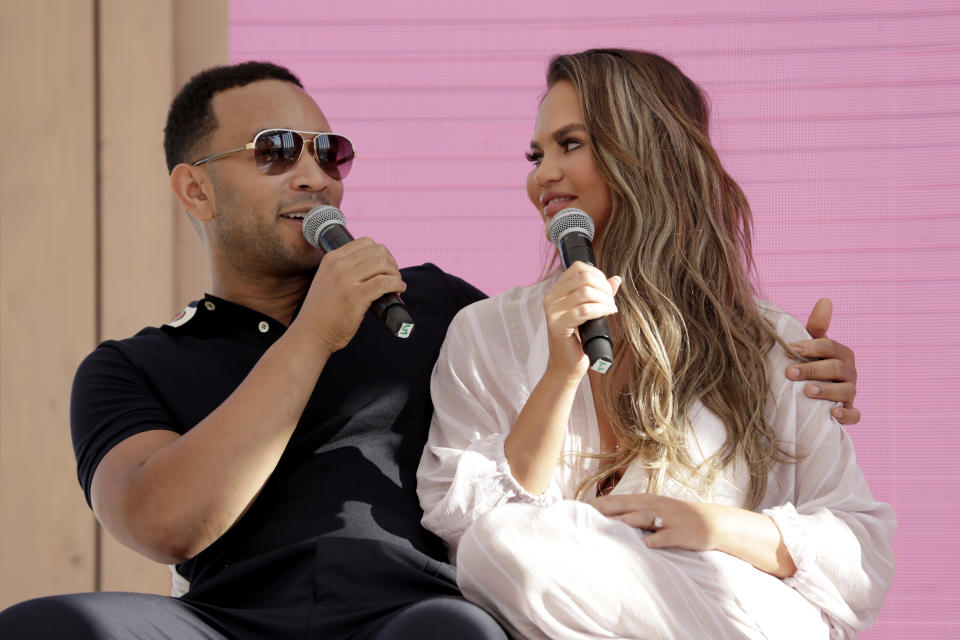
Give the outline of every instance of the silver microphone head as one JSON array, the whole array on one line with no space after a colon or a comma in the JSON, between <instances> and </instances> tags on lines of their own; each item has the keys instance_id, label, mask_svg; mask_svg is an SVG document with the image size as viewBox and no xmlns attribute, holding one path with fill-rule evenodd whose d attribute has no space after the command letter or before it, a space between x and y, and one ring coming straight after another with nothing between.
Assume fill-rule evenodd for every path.
<instances>
[{"instance_id":1,"label":"silver microphone head","mask_svg":"<svg viewBox=\"0 0 960 640\"><path fill-rule=\"evenodd\" d=\"M302 225L302 231L305 238L310 245L320 248L323 248L320 242L320 233L330 225L337 224L345 227L345 218L343 213L336 207L329 205L321 205L312 209L305 215Z\"/></svg>"},{"instance_id":2,"label":"silver microphone head","mask_svg":"<svg viewBox=\"0 0 960 640\"><path fill-rule=\"evenodd\" d=\"M568 234L573 232L577 232L582 234L592 241L595 231L595 227L591 218L583 211L577 208L570 207L562 210L553 218L549 226L549 236L553 244L559 248L559 243L562 238Z\"/></svg>"}]
</instances>

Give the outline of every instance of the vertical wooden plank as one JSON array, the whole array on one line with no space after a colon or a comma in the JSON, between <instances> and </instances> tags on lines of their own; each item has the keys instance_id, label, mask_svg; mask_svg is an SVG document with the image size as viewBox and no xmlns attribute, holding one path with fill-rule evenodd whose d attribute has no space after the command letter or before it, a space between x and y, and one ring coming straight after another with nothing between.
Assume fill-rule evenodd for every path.
<instances>
[{"instance_id":1,"label":"vertical wooden plank","mask_svg":"<svg viewBox=\"0 0 960 640\"><path fill-rule=\"evenodd\" d=\"M171 317L173 232L171 197L164 167L162 143L163 124L172 89L172 34L171 3L167 0L100 0L100 51L101 237L102 339L126 339L145 326L161 324ZM170 570L119 544L104 530L100 542L100 589L169 594Z\"/></svg>"},{"instance_id":2,"label":"vertical wooden plank","mask_svg":"<svg viewBox=\"0 0 960 640\"><path fill-rule=\"evenodd\" d=\"M5 0L0 5L0 346L0 608L34 596L93 589L94 583L94 521L77 482L69 431L68 402L74 370L95 343L96 298L95 267L95 87L93 1Z\"/></svg>"},{"instance_id":3,"label":"vertical wooden plank","mask_svg":"<svg viewBox=\"0 0 960 640\"><path fill-rule=\"evenodd\" d=\"M191 36L225 43L226 26L225 9L220 15L210 12L207 3L193 3L192 9L171 0L100 0L101 68L101 108L102 328L103 338L125 338L147 325L160 325L173 316L186 302L202 295L207 278L206 262L198 238L171 194L162 148L163 128L170 100L181 83L176 78L176 63L190 67L191 51L204 51L204 47L181 47L176 31L186 21L194 31ZM170 570L116 543L106 532L101 539L101 589L169 593ZM181 295L177 290L178 277L189 283L191 290ZM198 263L200 267L184 270L184 263ZM181 10L189 10L189 16L178 15ZM210 23L195 20L213 17Z\"/></svg>"},{"instance_id":4,"label":"vertical wooden plank","mask_svg":"<svg viewBox=\"0 0 960 640\"><path fill-rule=\"evenodd\" d=\"M170 0L100 0L100 163L101 189L102 335L103 339L128 337L145 326L162 324L171 317L173 222L170 207L172 201L163 156L163 128L172 90L172 4Z\"/></svg>"}]
</instances>

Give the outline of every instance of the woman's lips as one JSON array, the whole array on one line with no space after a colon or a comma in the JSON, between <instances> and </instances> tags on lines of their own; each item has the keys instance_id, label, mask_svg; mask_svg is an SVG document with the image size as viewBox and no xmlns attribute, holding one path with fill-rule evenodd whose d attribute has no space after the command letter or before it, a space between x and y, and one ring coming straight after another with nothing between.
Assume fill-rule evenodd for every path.
<instances>
[{"instance_id":1,"label":"woman's lips","mask_svg":"<svg viewBox=\"0 0 960 640\"><path fill-rule=\"evenodd\" d=\"M571 196L564 196L562 197L554 198L550 199L544 207L543 212L545 216L550 217L571 206L573 201L576 199Z\"/></svg>"}]
</instances>

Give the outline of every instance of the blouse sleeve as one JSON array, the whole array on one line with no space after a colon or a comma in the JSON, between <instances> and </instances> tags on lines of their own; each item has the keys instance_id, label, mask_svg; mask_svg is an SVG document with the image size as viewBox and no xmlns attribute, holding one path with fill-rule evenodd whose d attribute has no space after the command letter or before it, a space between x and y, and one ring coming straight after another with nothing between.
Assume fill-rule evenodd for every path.
<instances>
[{"instance_id":1,"label":"blouse sleeve","mask_svg":"<svg viewBox=\"0 0 960 640\"><path fill-rule=\"evenodd\" d=\"M783 374L790 361L781 347L775 346L772 356L771 383L776 399L775 427L785 441L795 443L798 460L792 464L784 464L770 483L779 483L779 488L770 487L784 499L762 511L774 519L797 568L796 573L784 581L825 613L837 637L854 637L856 630L868 627L874 622L893 578L894 566L891 542L897 523L890 505L875 500L857 463L853 445L845 430L830 414L834 403L808 398L803 392L804 384L787 381ZM778 328L788 342L806 337L798 321L788 316L787 326Z\"/></svg>"},{"instance_id":2,"label":"blouse sleeve","mask_svg":"<svg viewBox=\"0 0 960 640\"><path fill-rule=\"evenodd\" d=\"M469 526L484 513L503 503L516 502L544 505L562 500L562 492L555 479L542 495L529 494L513 477L504 453L504 442L529 394L529 381L524 367L511 347L515 347L494 314L479 314L473 304L460 313L450 326L431 379L431 389L434 411L428 439L417 473L417 490L424 513L422 525L445 540L453 558L460 538ZM479 302L489 311L496 301Z\"/></svg>"}]
</instances>

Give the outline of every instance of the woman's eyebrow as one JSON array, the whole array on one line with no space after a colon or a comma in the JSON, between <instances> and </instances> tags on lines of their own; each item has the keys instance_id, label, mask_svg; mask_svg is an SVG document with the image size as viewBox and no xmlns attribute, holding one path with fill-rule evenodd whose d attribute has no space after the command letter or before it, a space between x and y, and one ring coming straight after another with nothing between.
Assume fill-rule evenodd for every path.
<instances>
[{"instance_id":1,"label":"woman's eyebrow","mask_svg":"<svg viewBox=\"0 0 960 640\"><path fill-rule=\"evenodd\" d=\"M574 131L579 131L586 132L586 126L581 123L572 123L556 130L552 135L553 139L559 142L570 133Z\"/></svg>"},{"instance_id":2,"label":"woman's eyebrow","mask_svg":"<svg viewBox=\"0 0 960 640\"><path fill-rule=\"evenodd\" d=\"M563 138L573 131L581 131L586 133L586 125L579 123L573 123L560 128L552 133L551 137L558 142L562 142ZM541 145L537 142L531 139L530 148L532 149L541 150Z\"/></svg>"}]
</instances>

